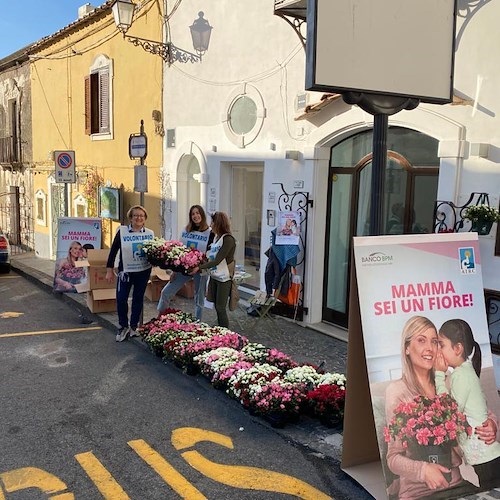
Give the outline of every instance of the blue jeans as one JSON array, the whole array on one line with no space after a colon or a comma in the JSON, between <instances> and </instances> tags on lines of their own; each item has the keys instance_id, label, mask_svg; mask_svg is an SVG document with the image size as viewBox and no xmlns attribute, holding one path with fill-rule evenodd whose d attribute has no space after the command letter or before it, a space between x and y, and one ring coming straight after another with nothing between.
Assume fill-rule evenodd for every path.
<instances>
[{"instance_id":1,"label":"blue jeans","mask_svg":"<svg viewBox=\"0 0 500 500\"><path fill-rule=\"evenodd\" d=\"M162 290L160 298L157 307L158 312L161 312L168 308L172 297L181 289L183 285L192 279L194 280L195 294L194 298L195 304L195 315L196 319L201 321L204 304L206 290L207 276L203 276L198 273L193 276L185 275L181 273L176 273L171 277L175 278L167 284Z\"/></svg>"},{"instance_id":2,"label":"blue jeans","mask_svg":"<svg viewBox=\"0 0 500 500\"><path fill-rule=\"evenodd\" d=\"M117 310L119 323L121 327L127 327L130 325L131 329L136 329L139 323L143 307L144 295L151 272L151 268L141 271L120 274L117 281L116 295L117 303ZM128 320L128 298L133 287L130 324Z\"/></svg>"}]
</instances>

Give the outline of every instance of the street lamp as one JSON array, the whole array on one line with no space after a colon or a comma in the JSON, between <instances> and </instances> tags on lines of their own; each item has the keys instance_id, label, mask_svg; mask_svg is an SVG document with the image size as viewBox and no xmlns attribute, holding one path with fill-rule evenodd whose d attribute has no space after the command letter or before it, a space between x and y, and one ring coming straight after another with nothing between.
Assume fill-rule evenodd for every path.
<instances>
[{"instance_id":1,"label":"street lamp","mask_svg":"<svg viewBox=\"0 0 500 500\"><path fill-rule=\"evenodd\" d=\"M163 43L138 37L129 36L126 33L132 24L134 12L136 7L132 0L115 0L112 6L112 10L116 26L122 33L124 38L136 46L140 46L146 51L160 56L169 65L175 62L201 62L202 56L208 49L212 27L204 17L204 12L200 11L197 18L190 27L191 36L196 54L179 48L170 42Z\"/></svg>"},{"instance_id":2,"label":"street lamp","mask_svg":"<svg viewBox=\"0 0 500 500\"><path fill-rule=\"evenodd\" d=\"M193 23L190 27L190 29L194 50L199 54L200 58L208 49L211 33L212 28L209 23L208 20L204 19L204 12L200 11L198 14L199 17Z\"/></svg>"}]
</instances>

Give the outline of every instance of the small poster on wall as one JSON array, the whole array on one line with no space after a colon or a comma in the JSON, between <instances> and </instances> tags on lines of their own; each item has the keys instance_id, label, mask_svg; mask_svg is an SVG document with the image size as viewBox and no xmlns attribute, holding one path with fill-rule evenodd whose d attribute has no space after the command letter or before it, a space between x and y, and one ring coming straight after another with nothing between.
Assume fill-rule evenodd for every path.
<instances>
[{"instance_id":1,"label":"small poster on wall","mask_svg":"<svg viewBox=\"0 0 500 500\"><path fill-rule=\"evenodd\" d=\"M100 186L99 191L99 204L100 210L99 215L103 218L109 218L116 221L121 220L122 214L122 196L120 188Z\"/></svg>"},{"instance_id":2,"label":"small poster on wall","mask_svg":"<svg viewBox=\"0 0 500 500\"><path fill-rule=\"evenodd\" d=\"M295 211L282 211L278 213L278 223L275 244L280 245L299 245L300 237L300 220L299 213Z\"/></svg>"},{"instance_id":3,"label":"small poster on wall","mask_svg":"<svg viewBox=\"0 0 500 500\"><path fill-rule=\"evenodd\" d=\"M54 283L54 291L76 293L80 289L85 289L85 285L87 281L86 267L79 267L74 264L78 261L86 259L88 249L101 249L101 218L80 218L64 217L58 219L58 234Z\"/></svg>"},{"instance_id":4,"label":"small poster on wall","mask_svg":"<svg viewBox=\"0 0 500 500\"><path fill-rule=\"evenodd\" d=\"M500 443L496 437L500 412L499 381L495 377L485 306L478 238L476 233L449 234L412 235L354 238L354 251L358 294L369 388L382 471L385 479L383 488L388 498L457 498L500 486ZM356 427L362 424L347 421L345 425ZM348 433L356 430L345 428Z\"/></svg>"}]
</instances>

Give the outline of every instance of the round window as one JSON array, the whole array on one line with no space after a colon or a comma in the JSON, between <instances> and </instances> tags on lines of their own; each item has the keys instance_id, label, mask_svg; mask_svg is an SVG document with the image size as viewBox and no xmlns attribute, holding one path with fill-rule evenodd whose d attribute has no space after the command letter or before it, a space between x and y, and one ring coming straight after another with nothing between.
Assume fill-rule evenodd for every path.
<instances>
[{"instance_id":1,"label":"round window","mask_svg":"<svg viewBox=\"0 0 500 500\"><path fill-rule=\"evenodd\" d=\"M245 94L236 98L230 109L229 116L229 124L232 131L238 135L244 135L248 133L253 129L257 122L257 106L253 100Z\"/></svg>"}]
</instances>

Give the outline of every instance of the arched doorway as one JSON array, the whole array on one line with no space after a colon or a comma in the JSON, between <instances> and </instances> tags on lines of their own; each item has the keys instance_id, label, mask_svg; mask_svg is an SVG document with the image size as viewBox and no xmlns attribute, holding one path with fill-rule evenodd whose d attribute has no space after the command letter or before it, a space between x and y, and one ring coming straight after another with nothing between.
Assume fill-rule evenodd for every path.
<instances>
[{"instance_id":1,"label":"arched doorway","mask_svg":"<svg viewBox=\"0 0 500 500\"><path fill-rule=\"evenodd\" d=\"M349 261L352 237L368 235L369 221L372 154L372 131L368 130L347 138L331 148L329 176L327 231L325 241L325 278L323 284L322 320L347 327L349 286ZM384 220L385 234L431 233L433 225L433 208L437 193L439 169L438 140L416 131L398 127L390 127L387 136L388 153L384 199Z\"/></svg>"},{"instance_id":2,"label":"arched doorway","mask_svg":"<svg viewBox=\"0 0 500 500\"><path fill-rule=\"evenodd\" d=\"M177 205L177 232L179 233L185 227L188 222L189 212L189 208L195 204L202 205L201 185L200 181L201 175L201 171L199 162L196 156L192 154L185 154L182 158L178 165L177 178L177 191L176 195ZM175 239L178 236L173 235Z\"/></svg>"}]
</instances>

